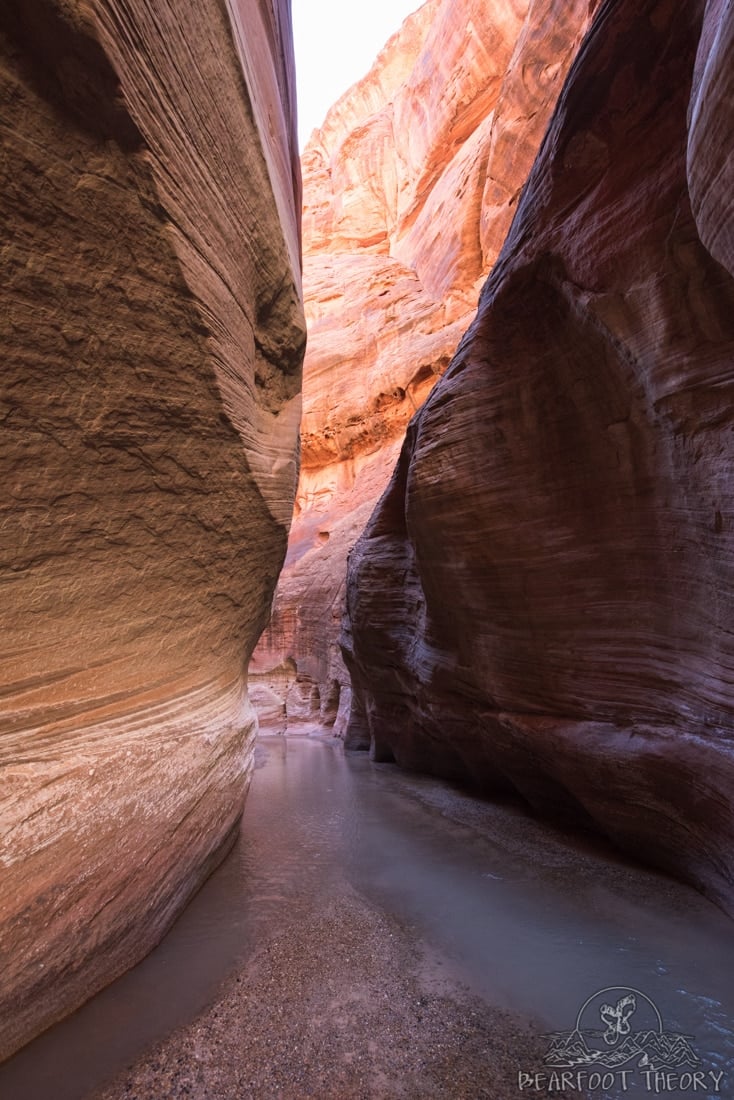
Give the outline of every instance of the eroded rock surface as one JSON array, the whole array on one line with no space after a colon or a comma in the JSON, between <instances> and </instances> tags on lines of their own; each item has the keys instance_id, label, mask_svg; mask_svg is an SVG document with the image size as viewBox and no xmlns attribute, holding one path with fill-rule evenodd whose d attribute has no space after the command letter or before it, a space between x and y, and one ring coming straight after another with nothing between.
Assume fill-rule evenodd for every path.
<instances>
[{"instance_id":1,"label":"eroded rock surface","mask_svg":"<svg viewBox=\"0 0 734 1100\"><path fill-rule=\"evenodd\" d=\"M245 691L243 665L264 623L285 546L295 486L300 373L304 336L298 253L299 172L295 156L289 9L286 3L264 7L253 0L142 3L107 0L6 0L0 20L0 47L3 363L0 542L3 566L0 785L0 1058L89 996L147 952L226 849L237 826L250 773L254 716Z\"/></svg>"},{"instance_id":2,"label":"eroded rock surface","mask_svg":"<svg viewBox=\"0 0 734 1100\"><path fill-rule=\"evenodd\" d=\"M446 367L474 313L480 286L497 256L565 75L595 4L546 0L486 3L482 0L429 0L386 45L369 74L334 105L304 151L304 290L310 335L304 374L301 474L289 549L270 624L251 664L251 689L262 728L272 732L316 722L330 724L343 733L349 709L349 683L338 644L348 554L388 481L408 423Z\"/></svg>"},{"instance_id":3,"label":"eroded rock surface","mask_svg":"<svg viewBox=\"0 0 734 1100\"><path fill-rule=\"evenodd\" d=\"M618 0L603 4L571 71L500 258L482 292L479 310L451 365L412 424L390 484L351 558L344 640L355 696L348 740L403 765L470 780L485 789L517 791L534 809L593 826L636 855L676 872L733 912L734 770L734 476L734 281L731 274L732 6L674 5L664 0Z\"/></svg>"}]
</instances>

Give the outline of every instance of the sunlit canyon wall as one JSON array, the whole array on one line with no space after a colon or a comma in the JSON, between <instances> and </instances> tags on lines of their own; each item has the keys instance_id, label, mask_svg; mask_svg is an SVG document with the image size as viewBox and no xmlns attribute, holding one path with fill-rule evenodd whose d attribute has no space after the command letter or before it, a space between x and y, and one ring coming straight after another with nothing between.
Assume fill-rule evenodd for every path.
<instances>
[{"instance_id":1,"label":"sunlit canyon wall","mask_svg":"<svg viewBox=\"0 0 734 1100\"><path fill-rule=\"evenodd\" d=\"M304 150L304 290L309 336L304 375L301 475L288 554L270 622L251 665L251 689L263 731L300 730L319 722L343 734L349 709L349 683L338 645L348 555L390 477L408 422L446 367L475 312L479 290L500 249L567 70L596 5L576 0L429 0L386 45L370 72L335 104Z\"/></svg>"},{"instance_id":2,"label":"sunlit canyon wall","mask_svg":"<svg viewBox=\"0 0 734 1100\"><path fill-rule=\"evenodd\" d=\"M245 689L245 662L265 621L285 548L295 489L300 375L305 329L300 296L299 248L300 178L294 137L293 74L289 5L246 0L5 0L0 17L2 129L2 282L3 373L0 529L2 705L0 748L0 1056L4 1056L142 957L223 854L234 835L250 775L255 720Z\"/></svg>"},{"instance_id":3,"label":"sunlit canyon wall","mask_svg":"<svg viewBox=\"0 0 734 1100\"><path fill-rule=\"evenodd\" d=\"M347 743L372 745L375 757L521 795L535 810L596 828L623 848L691 881L730 912L734 911L734 32L734 8L723 3L605 0L574 64L500 256L482 292L479 309L450 366L411 425L388 489L351 556L344 644L355 692Z\"/></svg>"}]
</instances>

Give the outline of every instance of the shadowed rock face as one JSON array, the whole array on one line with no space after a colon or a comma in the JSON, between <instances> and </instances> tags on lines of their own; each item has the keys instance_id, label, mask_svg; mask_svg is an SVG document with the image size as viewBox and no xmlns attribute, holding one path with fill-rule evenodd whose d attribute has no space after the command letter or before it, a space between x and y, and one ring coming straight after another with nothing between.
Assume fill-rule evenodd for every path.
<instances>
[{"instance_id":1,"label":"shadowed rock face","mask_svg":"<svg viewBox=\"0 0 734 1100\"><path fill-rule=\"evenodd\" d=\"M301 473L288 555L276 596L272 618L251 665L251 686L262 729L281 730L317 720L344 730L349 709L349 682L338 647L348 554L387 483L409 421L445 369L475 311L479 290L500 248L566 72L595 4L549 0L487 3L483 0L429 0L387 44L369 74L336 103L304 152L304 288L309 335L304 377Z\"/></svg>"},{"instance_id":2,"label":"shadowed rock face","mask_svg":"<svg viewBox=\"0 0 734 1100\"><path fill-rule=\"evenodd\" d=\"M343 645L355 692L347 742L409 767L467 779L485 790L517 791L534 809L596 827L626 849L691 881L730 911L734 910L732 843L734 839L734 575L734 435L734 287L731 246L732 9L722 4L689 4L615 0L603 4L571 70L500 258L482 292L479 310L451 365L412 424L391 481L351 557Z\"/></svg>"},{"instance_id":3,"label":"shadowed rock face","mask_svg":"<svg viewBox=\"0 0 734 1100\"><path fill-rule=\"evenodd\" d=\"M252 0L212 0L128 4L110 0L6 0L0 20L2 127L3 302L2 497L0 504L2 710L0 734L0 1058L90 995L147 952L226 849L236 829L250 773L254 718L243 679L246 660L265 619L285 547L295 485L300 372L304 338L298 253L299 173L295 157L289 5L265 7Z\"/></svg>"}]
</instances>

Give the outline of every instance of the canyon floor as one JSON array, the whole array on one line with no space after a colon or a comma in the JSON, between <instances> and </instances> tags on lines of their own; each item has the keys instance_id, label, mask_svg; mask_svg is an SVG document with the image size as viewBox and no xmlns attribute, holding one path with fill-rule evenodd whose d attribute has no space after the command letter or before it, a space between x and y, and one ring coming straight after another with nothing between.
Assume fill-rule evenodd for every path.
<instances>
[{"instance_id":1,"label":"canyon floor","mask_svg":"<svg viewBox=\"0 0 734 1100\"><path fill-rule=\"evenodd\" d=\"M309 907L291 915L238 974L228 981L219 998L199 1019L163 1042L106 1090L97 1094L96 1100L180 1100L218 1100L328 1098L335 1100L403 1097L506 1098L516 1091L518 1053L538 1061L537 1039L529 1029L446 979L440 980L406 927L384 916L346 886L322 908Z\"/></svg>"},{"instance_id":2,"label":"canyon floor","mask_svg":"<svg viewBox=\"0 0 734 1100\"><path fill-rule=\"evenodd\" d=\"M319 873L314 891L294 890L277 921L261 931L262 943L226 981L214 1003L191 1024L177 1030L107 1088L94 1094L94 1100L180 1100L242 1100L246 1098L296 1100L307 1097L338 1100L403 1097L505 1098L517 1089L517 1065L540 1061L545 1047L531 1027L513 1014L488 1005L461 981L448 959L418 935L410 919L400 919L356 890L342 873L329 874L327 889ZM307 840L300 851L308 870L310 854ZM271 752L284 749L286 740L271 741ZM340 753L342 748L327 741L327 751Z\"/></svg>"},{"instance_id":3,"label":"canyon floor","mask_svg":"<svg viewBox=\"0 0 734 1100\"><path fill-rule=\"evenodd\" d=\"M504 1100L548 1093L519 1088L518 1073L542 1073L549 1033L570 1030L593 991L632 986L657 1004L667 1028L690 1036L704 1071L720 1075L706 1096L726 1097L734 1078L734 998L727 977L734 969L732 921L689 888L622 859L599 840L559 831L532 818L519 805L485 801L440 780L376 763L324 736L261 738L240 839L161 944L140 966L0 1068L1 1100L297 1100L312 1097L322 1100ZM644 1080L618 1087L590 1093L594 1100L611 1100L648 1095ZM584 1098L583 1090L552 1093Z\"/></svg>"}]
</instances>

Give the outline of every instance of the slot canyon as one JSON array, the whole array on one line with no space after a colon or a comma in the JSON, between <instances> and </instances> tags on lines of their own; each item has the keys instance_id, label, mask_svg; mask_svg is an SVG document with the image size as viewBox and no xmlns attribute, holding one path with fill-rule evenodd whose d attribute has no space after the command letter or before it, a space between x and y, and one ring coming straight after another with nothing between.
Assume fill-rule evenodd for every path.
<instances>
[{"instance_id":1,"label":"slot canyon","mask_svg":"<svg viewBox=\"0 0 734 1100\"><path fill-rule=\"evenodd\" d=\"M734 11L728 0L420 0L362 76L334 102L299 154L292 0L5 0L0 18L3 393L0 783L0 1100L480 1100L545 1095L601 1100L661 1093L724 1100L734 1092L734 410Z\"/></svg>"}]
</instances>

